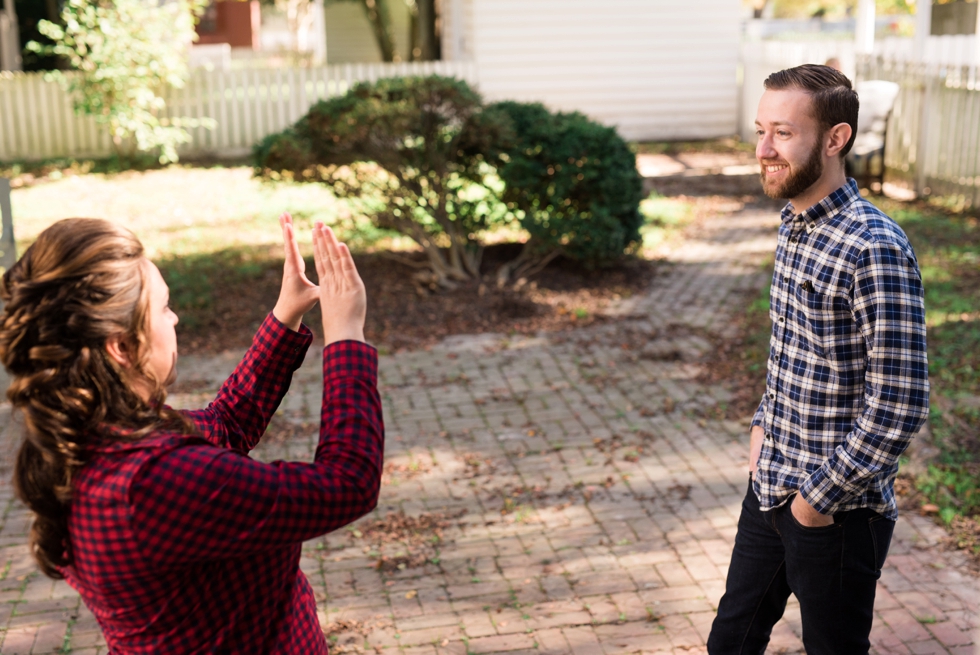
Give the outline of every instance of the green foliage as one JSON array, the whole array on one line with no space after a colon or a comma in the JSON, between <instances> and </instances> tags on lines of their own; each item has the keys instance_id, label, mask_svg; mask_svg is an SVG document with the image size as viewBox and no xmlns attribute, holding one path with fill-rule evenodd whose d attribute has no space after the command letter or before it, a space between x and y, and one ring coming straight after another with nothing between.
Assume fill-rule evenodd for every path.
<instances>
[{"instance_id":1,"label":"green foliage","mask_svg":"<svg viewBox=\"0 0 980 655\"><path fill-rule=\"evenodd\" d=\"M518 259L498 270L498 281L504 281L513 273L526 277L561 253L591 265L615 260L640 241L642 183L630 148L612 129L598 124L577 113L551 113L541 105L509 102L486 106L466 82L435 76L422 78L394 78L356 85L344 96L320 102L293 127L265 139L255 147L256 174L267 178L323 182L339 197L357 200L357 210L373 217L378 227L410 236L427 252L435 284L480 276L481 234L517 219L530 236Z\"/></svg>"},{"instance_id":2,"label":"green foliage","mask_svg":"<svg viewBox=\"0 0 980 655\"><path fill-rule=\"evenodd\" d=\"M642 197L642 180L636 169L635 155L614 129L599 124L578 113L552 113L540 104L501 102L489 108L507 115L512 121L516 138L507 150L508 161L499 171L505 183L504 199L510 209L517 211L522 225L531 236L525 249L543 257L558 252L590 264L602 263L620 258L626 250L639 241L643 217L639 208Z\"/></svg>"},{"instance_id":3,"label":"green foliage","mask_svg":"<svg viewBox=\"0 0 980 655\"><path fill-rule=\"evenodd\" d=\"M109 130L117 156L130 157L137 151L158 151L161 164L177 160L176 146L191 140L185 128L198 126L205 123L194 119L164 117L165 102L162 94L167 86L182 87L187 76L186 49L195 38L194 22L206 5L205 0L174 0L159 3L145 0L67 0L61 15L63 25L41 20L37 29L55 45L44 45L34 41L27 44L27 50L40 54L62 56L77 73L68 75L57 73L73 97L76 112L92 116Z\"/></svg>"},{"instance_id":4,"label":"green foliage","mask_svg":"<svg viewBox=\"0 0 980 655\"><path fill-rule=\"evenodd\" d=\"M956 515L980 516L980 481L977 476L978 471L977 466L964 461L955 461L964 457L962 456L953 458L947 457L945 461L937 465L929 465L927 472L920 476L917 481L918 488L929 500L940 508L939 515L943 522L949 524Z\"/></svg>"},{"instance_id":5,"label":"green foliage","mask_svg":"<svg viewBox=\"0 0 980 655\"><path fill-rule=\"evenodd\" d=\"M980 267L980 220L973 216L896 206L892 214L907 233L916 251L922 273L926 300L930 370L930 377L935 391L952 398L965 394L980 395ZM980 421L973 421L972 427L980 430Z\"/></svg>"},{"instance_id":6,"label":"green foliage","mask_svg":"<svg viewBox=\"0 0 980 655\"><path fill-rule=\"evenodd\" d=\"M339 197L356 200L359 211L374 217L377 226L410 236L425 249L436 283L443 284L479 275L480 253L479 233L506 221L506 209L496 198L502 187L496 173L498 144L509 139L507 119L498 112L484 111L480 96L463 81L434 76L384 79L354 86L346 95L317 103L295 126L266 138L255 147L256 174L268 178L323 182Z\"/></svg>"},{"instance_id":7,"label":"green foliage","mask_svg":"<svg viewBox=\"0 0 980 655\"><path fill-rule=\"evenodd\" d=\"M877 201L905 230L916 252L922 274L926 301L927 335L932 400L929 421L933 440L942 454L916 481L916 486L930 501L938 506L940 519L952 529L966 517L980 517L980 412L959 403L961 399L980 395L980 245L980 220L975 216L937 210L921 205L902 205L882 199Z\"/></svg>"},{"instance_id":8,"label":"green foliage","mask_svg":"<svg viewBox=\"0 0 980 655\"><path fill-rule=\"evenodd\" d=\"M840 20L856 10L858 4L857 0L768 0L773 6L774 17L781 18L800 19L823 15L829 19ZM881 15L896 15L913 13L917 3L907 0L876 0L876 14ZM750 4L757 8L766 4L766 0L751 0ZM944 0L933 0L940 3Z\"/></svg>"}]
</instances>

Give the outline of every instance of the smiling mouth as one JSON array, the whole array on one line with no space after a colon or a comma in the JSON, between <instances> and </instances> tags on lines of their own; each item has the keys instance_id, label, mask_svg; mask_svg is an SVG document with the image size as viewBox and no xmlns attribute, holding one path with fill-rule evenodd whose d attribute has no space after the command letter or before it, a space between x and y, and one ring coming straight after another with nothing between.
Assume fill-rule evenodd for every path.
<instances>
[{"instance_id":1,"label":"smiling mouth","mask_svg":"<svg viewBox=\"0 0 980 655\"><path fill-rule=\"evenodd\" d=\"M779 165L765 165L763 168L767 174L773 174L788 168L789 165L781 164Z\"/></svg>"}]
</instances>

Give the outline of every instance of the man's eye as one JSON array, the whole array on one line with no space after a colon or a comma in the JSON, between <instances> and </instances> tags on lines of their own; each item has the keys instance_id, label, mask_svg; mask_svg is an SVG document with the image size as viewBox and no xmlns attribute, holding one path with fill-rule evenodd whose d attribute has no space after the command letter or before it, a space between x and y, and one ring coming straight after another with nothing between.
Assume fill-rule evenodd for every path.
<instances>
[{"instance_id":1,"label":"man's eye","mask_svg":"<svg viewBox=\"0 0 980 655\"><path fill-rule=\"evenodd\" d=\"M787 136L790 134L788 132L784 131L777 131L777 135L783 137Z\"/></svg>"}]
</instances>

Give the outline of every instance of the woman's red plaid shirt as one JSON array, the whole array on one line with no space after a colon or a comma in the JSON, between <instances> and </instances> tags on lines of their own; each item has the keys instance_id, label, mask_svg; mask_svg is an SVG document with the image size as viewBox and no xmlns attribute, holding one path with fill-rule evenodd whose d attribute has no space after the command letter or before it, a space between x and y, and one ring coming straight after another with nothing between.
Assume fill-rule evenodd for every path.
<instances>
[{"instance_id":1,"label":"woman's red plaid shirt","mask_svg":"<svg viewBox=\"0 0 980 655\"><path fill-rule=\"evenodd\" d=\"M196 438L162 432L134 442L114 442L102 448L81 471L74 484L69 527L73 564L62 571L99 621L111 653L292 653L305 655L328 652L318 620L313 592L299 565L302 543L358 519L376 506L380 486L384 437L381 404L377 389L377 352L361 342L344 341L323 349L324 388L319 443L313 464L281 461L265 464L246 456L258 443L313 339L307 327L292 333L270 314L261 326L247 354L207 409L187 413L200 434Z\"/></svg>"}]
</instances>

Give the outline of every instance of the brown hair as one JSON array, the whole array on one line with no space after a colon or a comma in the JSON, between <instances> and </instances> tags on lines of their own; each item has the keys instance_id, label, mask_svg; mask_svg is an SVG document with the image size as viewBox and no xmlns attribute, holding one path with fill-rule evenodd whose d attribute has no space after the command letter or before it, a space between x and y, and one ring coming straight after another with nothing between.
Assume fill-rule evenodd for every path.
<instances>
[{"instance_id":1,"label":"brown hair","mask_svg":"<svg viewBox=\"0 0 980 655\"><path fill-rule=\"evenodd\" d=\"M73 477L92 455L92 448L109 439L137 439L160 427L186 432L190 429L180 415L164 406L165 389L145 368L148 352L149 290L146 281L143 246L130 231L100 219L64 219L47 228L0 280L0 299L5 303L0 318L0 360L14 378L6 394L15 408L22 410L26 434L17 458L14 480L17 496L35 512L30 537L31 550L43 573L53 578L62 577L57 568L71 564L68 529ZM108 355L105 347L108 337L121 334L135 353L133 371L125 371ZM133 375L150 380L153 389L149 400L142 399L132 387ZM106 432L105 426L115 426L122 430Z\"/></svg>"},{"instance_id":2,"label":"brown hair","mask_svg":"<svg viewBox=\"0 0 980 655\"><path fill-rule=\"evenodd\" d=\"M807 64L773 73L764 81L764 89L771 90L797 89L805 92L811 97L814 117L825 131L830 128L841 123L847 123L852 129L851 137L840 153L842 158L850 151L856 137L859 107L858 95L853 89L850 81L844 74L826 65Z\"/></svg>"}]
</instances>

